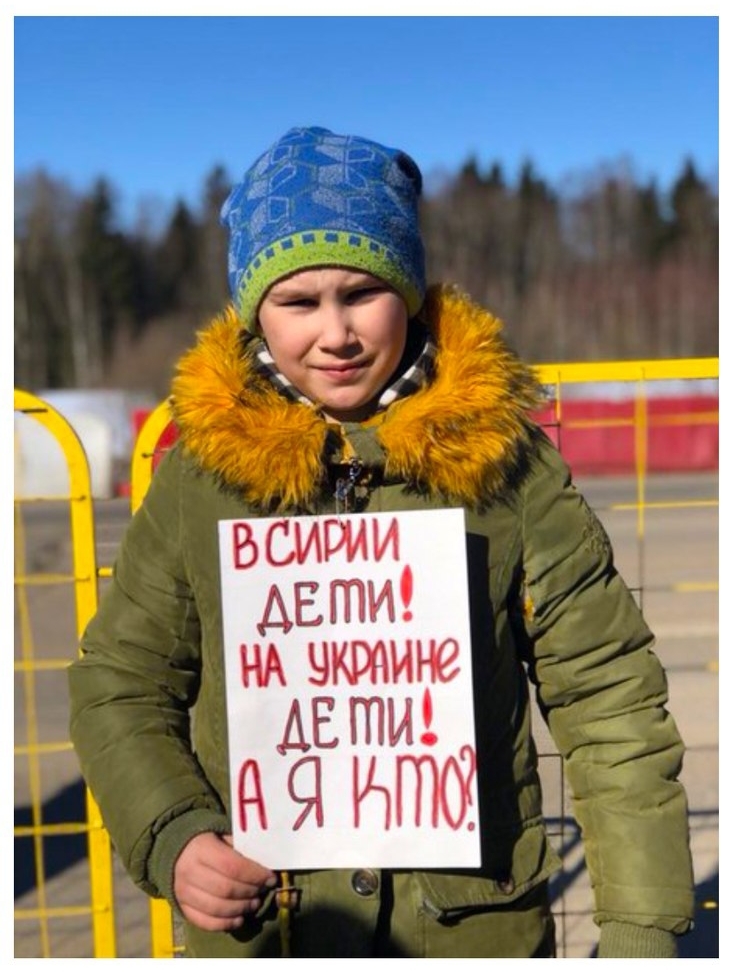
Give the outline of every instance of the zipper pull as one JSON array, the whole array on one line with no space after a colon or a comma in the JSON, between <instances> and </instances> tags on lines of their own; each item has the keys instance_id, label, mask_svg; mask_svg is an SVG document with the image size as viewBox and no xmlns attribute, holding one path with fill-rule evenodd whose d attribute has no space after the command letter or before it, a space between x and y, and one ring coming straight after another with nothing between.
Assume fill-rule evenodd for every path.
<instances>
[{"instance_id":1,"label":"zipper pull","mask_svg":"<svg viewBox=\"0 0 738 972\"><path fill-rule=\"evenodd\" d=\"M362 462L356 458L352 458L349 463L348 478L337 478L334 496L336 501L336 515L340 515L348 513L353 510L354 491L356 483L362 471Z\"/></svg>"}]
</instances>

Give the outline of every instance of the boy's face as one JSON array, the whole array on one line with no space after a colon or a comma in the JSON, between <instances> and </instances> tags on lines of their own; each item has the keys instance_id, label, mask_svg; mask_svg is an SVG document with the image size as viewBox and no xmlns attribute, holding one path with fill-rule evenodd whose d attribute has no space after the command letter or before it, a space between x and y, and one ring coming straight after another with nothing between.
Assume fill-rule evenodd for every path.
<instances>
[{"instance_id":1,"label":"boy's face","mask_svg":"<svg viewBox=\"0 0 738 972\"><path fill-rule=\"evenodd\" d=\"M322 405L327 418L337 421L360 421L372 413L378 397L400 362L406 342L408 320L405 302L387 283L363 271L340 268L318 268L301 271L275 283L266 294L259 311L259 322L266 342L278 368L286 378L311 400Z\"/></svg>"}]
</instances>

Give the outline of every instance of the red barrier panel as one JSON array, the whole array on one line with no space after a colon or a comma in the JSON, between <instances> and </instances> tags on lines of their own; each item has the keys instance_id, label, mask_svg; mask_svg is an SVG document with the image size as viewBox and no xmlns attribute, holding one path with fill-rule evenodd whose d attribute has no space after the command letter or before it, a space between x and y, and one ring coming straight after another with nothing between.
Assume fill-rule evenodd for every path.
<instances>
[{"instance_id":1,"label":"red barrier panel","mask_svg":"<svg viewBox=\"0 0 738 972\"><path fill-rule=\"evenodd\" d=\"M155 447L156 451L152 461L152 474L164 452L176 442L177 436L177 430L174 422L169 422L160 436ZM134 409L131 414L131 420L133 431L133 441L136 442L146 420L151 413L150 409ZM123 481L116 484L116 492L118 496L131 497L131 485L129 481Z\"/></svg>"},{"instance_id":2,"label":"red barrier panel","mask_svg":"<svg viewBox=\"0 0 738 972\"><path fill-rule=\"evenodd\" d=\"M156 450L163 453L175 443L177 438L177 430L174 422L169 422L158 439ZM132 414L132 419L135 442L144 424L150 413L150 410L142 409L137 409ZM160 455L155 455L153 461L153 468L157 465L161 457Z\"/></svg>"},{"instance_id":3,"label":"red barrier panel","mask_svg":"<svg viewBox=\"0 0 738 972\"><path fill-rule=\"evenodd\" d=\"M537 419L560 450L576 475L632 473L636 467L636 401L632 399L618 402L584 400L561 403L558 423L553 405L536 414ZM718 396L682 396L673 398L655 398L646 400L646 469L650 472L713 470L718 469Z\"/></svg>"}]
</instances>

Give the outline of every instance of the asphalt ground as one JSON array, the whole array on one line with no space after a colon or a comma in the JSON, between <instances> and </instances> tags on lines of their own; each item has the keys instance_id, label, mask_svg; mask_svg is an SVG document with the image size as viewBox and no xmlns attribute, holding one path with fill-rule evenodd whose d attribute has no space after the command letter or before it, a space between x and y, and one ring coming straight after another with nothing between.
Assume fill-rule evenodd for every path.
<instances>
[{"instance_id":1,"label":"asphalt ground","mask_svg":"<svg viewBox=\"0 0 738 972\"><path fill-rule=\"evenodd\" d=\"M630 477L582 479L578 485L604 523L613 543L617 566L639 601L657 638L656 650L667 670L671 708L687 747L682 776L689 797L691 841L698 901L695 930L680 940L680 957L718 957L718 478L716 474L667 474L647 479L645 514L639 516L636 482ZM68 747L65 663L75 655L76 643L73 602L69 585L48 583L18 588L15 606L15 660L32 659L32 665L17 666L14 681L14 724L16 752L14 770L16 827L32 824L36 804L46 825L84 819L84 790L74 755ZM88 913L90 872L84 836L73 832L44 838L42 857L32 836L15 839L15 894L14 953L16 957L91 957L95 952ZM591 956L598 933L591 919L591 899L581 847L561 778L561 767L541 719L536 721L547 816L564 861L564 872L551 883L561 957ZM61 574L72 571L68 503L24 503L16 520L16 569L27 574ZM148 899L134 887L114 859L115 917L119 957L143 958L151 956ZM126 500L99 501L96 508L96 542L99 565L110 565L129 515Z\"/></svg>"}]
</instances>

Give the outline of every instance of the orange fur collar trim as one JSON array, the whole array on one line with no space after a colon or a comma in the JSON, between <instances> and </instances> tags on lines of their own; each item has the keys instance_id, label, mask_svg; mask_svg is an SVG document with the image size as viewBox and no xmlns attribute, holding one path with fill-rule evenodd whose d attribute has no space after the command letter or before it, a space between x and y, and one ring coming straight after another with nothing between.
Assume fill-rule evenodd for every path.
<instances>
[{"instance_id":1,"label":"orange fur collar trim","mask_svg":"<svg viewBox=\"0 0 738 972\"><path fill-rule=\"evenodd\" d=\"M386 472L428 493L473 506L500 493L517 467L521 451L531 432L527 412L541 401L533 372L503 343L500 320L451 287L431 287L419 316L428 325L438 346L435 378L429 385L368 420L386 454ZM329 426L317 409L287 401L270 383L254 373L249 355L244 352L236 310L229 308L198 335L197 345L180 359L172 388L172 410L183 444L201 466L241 492L245 499L261 508L283 510L311 507L323 484Z\"/></svg>"}]
</instances>

